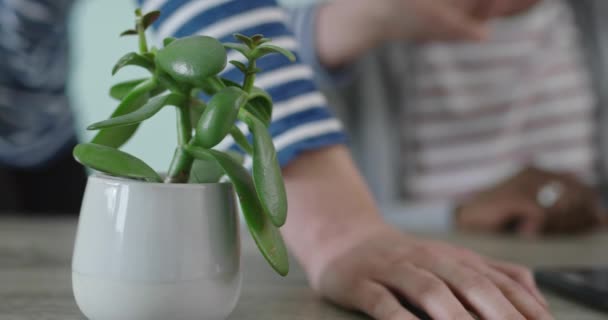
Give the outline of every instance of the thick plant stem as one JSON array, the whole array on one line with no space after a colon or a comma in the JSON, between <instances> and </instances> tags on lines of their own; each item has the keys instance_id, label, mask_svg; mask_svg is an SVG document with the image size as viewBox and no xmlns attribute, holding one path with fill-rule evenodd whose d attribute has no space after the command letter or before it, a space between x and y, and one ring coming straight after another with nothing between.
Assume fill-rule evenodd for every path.
<instances>
[{"instance_id":1,"label":"thick plant stem","mask_svg":"<svg viewBox=\"0 0 608 320\"><path fill-rule=\"evenodd\" d=\"M148 52L148 48L147 41L145 33L145 29L143 25L143 19L142 15L141 10L137 9L136 12L137 18L136 22L137 26L136 26L138 34L139 40L139 47L140 53L146 53Z\"/></svg>"},{"instance_id":2,"label":"thick plant stem","mask_svg":"<svg viewBox=\"0 0 608 320\"><path fill-rule=\"evenodd\" d=\"M249 63L247 73L246 73L243 85L243 90L248 93L251 93L252 88L253 88L256 76L256 61L254 60L250 60Z\"/></svg>"},{"instance_id":3,"label":"thick plant stem","mask_svg":"<svg viewBox=\"0 0 608 320\"><path fill-rule=\"evenodd\" d=\"M147 53L148 51L148 47L144 29L138 27L139 37L139 45L140 53Z\"/></svg>"},{"instance_id":4,"label":"thick plant stem","mask_svg":"<svg viewBox=\"0 0 608 320\"><path fill-rule=\"evenodd\" d=\"M192 166L193 162L193 158L185 152L181 146L176 148L170 167L168 175L165 179L165 183L187 183L189 176L190 170Z\"/></svg>"},{"instance_id":5,"label":"thick plant stem","mask_svg":"<svg viewBox=\"0 0 608 320\"><path fill-rule=\"evenodd\" d=\"M192 127L190 119L190 115L187 103L185 103L177 108L177 119L178 139L178 143L181 147L185 145L192 139Z\"/></svg>"},{"instance_id":6,"label":"thick plant stem","mask_svg":"<svg viewBox=\"0 0 608 320\"><path fill-rule=\"evenodd\" d=\"M183 148L190 142L192 135L192 129L189 110L187 109L187 105L178 106L177 113L178 143L179 145L176 150L165 182L170 183L187 183L189 175L193 162L193 158L185 152Z\"/></svg>"}]
</instances>

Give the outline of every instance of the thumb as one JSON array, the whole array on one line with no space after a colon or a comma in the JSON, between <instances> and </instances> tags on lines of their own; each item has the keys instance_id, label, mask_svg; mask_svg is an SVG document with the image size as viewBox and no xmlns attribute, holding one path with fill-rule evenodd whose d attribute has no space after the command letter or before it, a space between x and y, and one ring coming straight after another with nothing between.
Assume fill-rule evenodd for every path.
<instances>
[{"instance_id":1,"label":"thumb","mask_svg":"<svg viewBox=\"0 0 608 320\"><path fill-rule=\"evenodd\" d=\"M465 40L480 41L485 40L488 36L488 31L485 23L466 15L463 11L459 10L447 5L434 2L430 2L431 10L432 13L429 17L429 21L436 21L440 28L431 28L430 37L436 40Z\"/></svg>"},{"instance_id":2,"label":"thumb","mask_svg":"<svg viewBox=\"0 0 608 320\"><path fill-rule=\"evenodd\" d=\"M518 228L518 233L525 236L534 236L540 233L545 225L546 217L545 210L541 207L534 203L527 203L522 203L518 210L521 223Z\"/></svg>"}]
</instances>

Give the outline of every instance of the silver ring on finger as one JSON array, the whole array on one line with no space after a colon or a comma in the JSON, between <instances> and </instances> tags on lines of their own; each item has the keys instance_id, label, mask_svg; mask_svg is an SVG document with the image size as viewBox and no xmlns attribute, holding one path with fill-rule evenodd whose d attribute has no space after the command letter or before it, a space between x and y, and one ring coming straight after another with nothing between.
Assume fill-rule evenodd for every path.
<instances>
[{"instance_id":1,"label":"silver ring on finger","mask_svg":"<svg viewBox=\"0 0 608 320\"><path fill-rule=\"evenodd\" d=\"M536 200L539 206L546 209L550 208L557 204L557 203L562 196L565 190L564 186L561 182L555 181L550 181L539 188L536 196Z\"/></svg>"}]
</instances>

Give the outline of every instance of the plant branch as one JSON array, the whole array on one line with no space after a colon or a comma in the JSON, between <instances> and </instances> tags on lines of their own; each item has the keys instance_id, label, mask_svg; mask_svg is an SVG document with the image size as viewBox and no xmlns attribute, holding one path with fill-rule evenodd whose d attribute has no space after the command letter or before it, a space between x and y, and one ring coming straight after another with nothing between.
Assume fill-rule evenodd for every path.
<instances>
[{"instance_id":1,"label":"plant branch","mask_svg":"<svg viewBox=\"0 0 608 320\"><path fill-rule=\"evenodd\" d=\"M240 148L248 154L253 156L253 148L245 136L237 126L236 125L231 128L230 133L234 140Z\"/></svg>"},{"instance_id":2,"label":"plant branch","mask_svg":"<svg viewBox=\"0 0 608 320\"><path fill-rule=\"evenodd\" d=\"M165 180L165 183L187 183L189 176L190 170L192 166L193 162L193 158L188 154L184 151L182 147L177 147L174 154L170 167L169 172Z\"/></svg>"},{"instance_id":3,"label":"plant branch","mask_svg":"<svg viewBox=\"0 0 608 320\"><path fill-rule=\"evenodd\" d=\"M225 88L226 86L221 79L217 76L213 76L208 78L201 89L208 95L213 95Z\"/></svg>"},{"instance_id":4,"label":"plant branch","mask_svg":"<svg viewBox=\"0 0 608 320\"><path fill-rule=\"evenodd\" d=\"M190 115L187 104L181 104L177 109L177 118L178 140L178 144L181 146L185 145L189 142L192 137L192 125L190 119Z\"/></svg>"},{"instance_id":5,"label":"plant branch","mask_svg":"<svg viewBox=\"0 0 608 320\"><path fill-rule=\"evenodd\" d=\"M256 62L254 59L250 59L247 71L245 75L243 86L243 90L248 93L251 93L252 88L253 88L256 76Z\"/></svg>"},{"instance_id":6,"label":"plant branch","mask_svg":"<svg viewBox=\"0 0 608 320\"><path fill-rule=\"evenodd\" d=\"M146 53L148 52L148 48L146 36L145 31L145 27L143 23L143 18L142 13L140 9L137 9L136 12L136 26L139 39L139 47L140 53Z\"/></svg>"},{"instance_id":7,"label":"plant branch","mask_svg":"<svg viewBox=\"0 0 608 320\"><path fill-rule=\"evenodd\" d=\"M189 175L193 162L193 158L182 149L190 142L192 135L192 127L190 117L190 113L186 104L183 104L177 107L177 121L178 147L175 152L166 180L167 183L187 183Z\"/></svg>"}]
</instances>

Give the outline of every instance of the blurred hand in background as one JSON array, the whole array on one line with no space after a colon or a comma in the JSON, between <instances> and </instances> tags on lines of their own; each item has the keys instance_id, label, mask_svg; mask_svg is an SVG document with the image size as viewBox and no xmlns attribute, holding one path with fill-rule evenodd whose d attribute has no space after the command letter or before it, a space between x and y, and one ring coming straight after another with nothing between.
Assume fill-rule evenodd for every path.
<instances>
[{"instance_id":1,"label":"blurred hand in background","mask_svg":"<svg viewBox=\"0 0 608 320\"><path fill-rule=\"evenodd\" d=\"M566 173L559 173L542 170L535 168L528 168L495 186L480 192L461 204L457 211L457 225L462 229L476 231L502 231L510 229L521 234L531 236L546 233L578 233L592 230L603 224L605 214L598 193L592 188L583 183L574 175ZM541 198L551 198L545 201Z\"/></svg>"},{"instance_id":2,"label":"blurred hand in background","mask_svg":"<svg viewBox=\"0 0 608 320\"><path fill-rule=\"evenodd\" d=\"M388 41L434 41L438 40L451 41L480 41L488 37L487 21L494 17L513 15L527 10L540 0L379 0L375 1L361 0L337 0L321 7L318 14L317 35L318 54L322 63L328 67L336 67L349 63L368 50Z\"/></svg>"},{"instance_id":3,"label":"blurred hand in background","mask_svg":"<svg viewBox=\"0 0 608 320\"><path fill-rule=\"evenodd\" d=\"M488 15L495 17L516 15L529 9L533 6L542 0L495 0L489 2L494 2L493 6L490 11Z\"/></svg>"}]
</instances>

